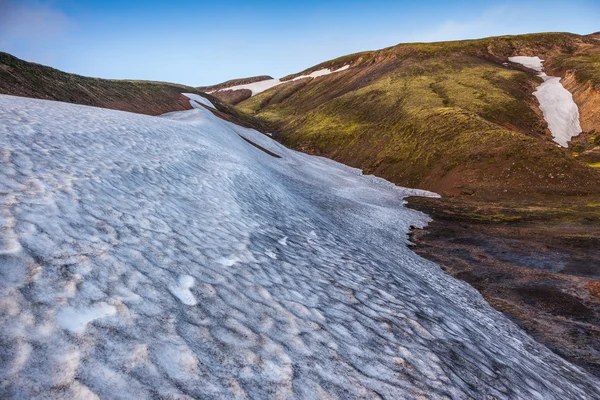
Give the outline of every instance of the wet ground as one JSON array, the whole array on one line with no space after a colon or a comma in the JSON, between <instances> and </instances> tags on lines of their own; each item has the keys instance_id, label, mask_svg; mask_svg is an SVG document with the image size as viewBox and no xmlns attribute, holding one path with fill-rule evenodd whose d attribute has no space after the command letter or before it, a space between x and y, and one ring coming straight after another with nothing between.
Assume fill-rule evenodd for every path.
<instances>
[{"instance_id":1,"label":"wet ground","mask_svg":"<svg viewBox=\"0 0 600 400\"><path fill-rule=\"evenodd\" d=\"M433 222L424 230L413 230L411 239L415 246L413 250L422 256L439 264L445 271L475 287L493 307L505 314L537 340L568 360L584 367L596 376L600 376L600 209L591 199L579 199L570 203L554 201L552 206L519 203L504 205L432 199L410 198L409 206L425 212L433 218Z\"/></svg>"}]
</instances>

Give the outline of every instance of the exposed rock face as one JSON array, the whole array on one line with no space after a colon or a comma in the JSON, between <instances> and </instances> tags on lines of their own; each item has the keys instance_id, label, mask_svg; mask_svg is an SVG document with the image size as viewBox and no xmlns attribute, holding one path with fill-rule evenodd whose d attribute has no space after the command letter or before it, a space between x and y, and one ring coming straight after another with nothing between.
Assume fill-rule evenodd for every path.
<instances>
[{"instance_id":1,"label":"exposed rock face","mask_svg":"<svg viewBox=\"0 0 600 400\"><path fill-rule=\"evenodd\" d=\"M578 106L580 113L580 120L581 126L584 132L588 132L594 130L598 130L600 127L600 93L597 88L594 87L591 82L577 82L575 75L572 71L567 71L562 81L563 86L569 90L573 94L573 98Z\"/></svg>"},{"instance_id":2,"label":"exposed rock face","mask_svg":"<svg viewBox=\"0 0 600 400\"><path fill-rule=\"evenodd\" d=\"M271 76L265 75L257 76L245 78L234 79L223 82L219 84L208 86L197 87L197 89L203 92L210 92L223 89L234 86L245 84L253 83L261 81L273 79Z\"/></svg>"},{"instance_id":3,"label":"exposed rock face","mask_svg":"<svg viewBox=\"0 0 600 400\"><path fill-rule=\"evenodd\" d=\"M248 89L238 89L236 90L221 90L217 92L212 93L213 96L221 100L230 104L235 105L245 100L249 99L252 95L252 91Z\"/></svg>"}]
</instances>

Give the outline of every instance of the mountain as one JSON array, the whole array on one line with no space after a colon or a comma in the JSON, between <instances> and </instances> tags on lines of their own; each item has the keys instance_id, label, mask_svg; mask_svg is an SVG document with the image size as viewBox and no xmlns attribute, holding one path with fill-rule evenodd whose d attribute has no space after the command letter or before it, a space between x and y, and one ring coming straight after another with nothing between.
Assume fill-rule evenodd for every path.
<instances>
[{"instance_id":1,"label":"mountain","mask_svg":"<svg viewBox=\"0 0 600 400\"><path fill-rule=\"evenodd\" d=\"M429 220L424 214L403 207L402 197L433 194L404 189L335 162L289 150L259 132L223 120L211 112L211 102L190 94L194 108L157 117L58 102L0 95L1 198L0 283L0 398L322 398L510 398L579 399L600 397L599 380L549 351L488 305L475 290L408 249L407 234L411 226L421 227Z\"/></svg>"},{"instance_id":2,"label":"mountain","mask_svg":"<svg viewBox=\"0 0 600 400\"><path fill-rule=\"evenodd\" d=\"M387 178L396 183L432 189L442 194L441 198L408 197L408 204L434 218L427 227L411 231L412 250L439 265L444 271L474 286L487 302L556 353L600 376L600 266L600 209L598 177L600 136L598 126L598 45L600 34L580 35L555 33L499 37L460 42L405 44L386 49L346 56L276 80L265 75L198 89L169 83L107 80L77 76L0 54L0 93L56 100L153 115L199 107L228 122L270 133L281 142L306 152L327 156ZM550 86L568 88L577 106L582 133L572 138L565 149L552 139L552 118L542 103ZM258 152L281 160L284 150L259 135L242 135L243 152ZM308 203L311 212L330 220L329 212L350 207L341 199L322 205L316 189ZM543 57L546 76L515 61L514 56ZM171 116L198 125L204 124L191 109L190 114L175 114ZM210 132L184 128L191 136ZM353 181L344 180L354 200ZM127 132L137 138L140 132L128 125ZM21 104L22 99L9 97L8 103ZM28 117L23 117L24 129L29 132ZM228 132L239 128L226 124ZM363 229L344 224L344 229ZM262 186L270 192L271 181ZM99 313L108 308L91 308ZM382 240L382 246L393 246Z\"/></svg>"},{"instance_id":3,"label":"mountain","mask_svg":"<svg viewBox=\"0 0 600 400\"><path fill-rule=\"evenodd\" d=\"M593 37L559 33L547 33L451 42L404 44L376 51L353 54L319 64L305 71L282 78L283 83L239 103L238 109L267 121L279 141L293 148L328 157L384 178L397 184L435 191L445 196L475 196L481 199L493 199L532 196L542 198L548 194L577 195L600 193L600 171L575 158L570 150L556 148L537 102L531 94L541 81L534 72L516 63L509 62L508 57L517 55L538 56L546 60L544 66L547 73L562 76L566 87L575 93L575 101L579 104L584 133L577 143L584 142L581 153L591 150L587 140L598 126L598 113L594 112L598 103L600 41ZM284 81L325 68L334 70L348 65L348 70L315 79Z\"/></svg>"}]
</instances>

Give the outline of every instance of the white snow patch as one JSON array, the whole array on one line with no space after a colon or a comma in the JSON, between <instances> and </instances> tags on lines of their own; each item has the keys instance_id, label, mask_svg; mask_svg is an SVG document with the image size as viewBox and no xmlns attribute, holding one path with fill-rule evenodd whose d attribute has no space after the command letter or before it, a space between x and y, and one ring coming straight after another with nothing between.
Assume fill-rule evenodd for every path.
<instances>
[{"instance_id":1,"label":"white snow patch","mask_svg":"<svg viewBox=\"0 0 600 400\"><path fill-rule=\"evenodd\" d=\"M525 56L515 56L513 57L509 57L509 61L520 64L526 67L534 70L538 72L543 72L543 60L536 56L535 57Z\"/></svg>"},{"instance_id":2,"label":"white snow patch","mask_svg":"<svg viewBox=\"0 0 600 400\"><path fill-rule=\"evenodd\" d=\"M265 255L266 255L272 259L277 259L277 256L272 249L270 249L265 251Z\"/></svg>"},{"instance_id":3,"label":"white snow patch","mask_svg":"<svg viewBox=\"0 0 600 400\"><path fill-rule=\"evenodd\" d=\"M94 320L116 314L116 309L115 307L104 302L101 302L86 308L79 308L67 307L63 308L57 313L56 318L57 323L63 328L76 333L83 333L88 323Z\"/></svg>"},{"instance_id":4,"label":"white snow patch","mask_svg":"<svg viewBox=\"0 0 600 400\"><path fill-rule=\"evenodd\" d=\"M252 91L252 96L258 94L271 88L287 82L295 81L307 78L315 78L346 70L351 66L346 65L336 70L324 69L318 70L311 73L307 75L302 75L286 81L282 81L279 79L273 79L265 80L248 84L238 85L210 92L209 94L223 91L247 89Z\"/></svg>"},{"instance_id":5,"label":"white snow patch","mask_svg":"<svg viewBox=\"0 0 600 400\"><path fill-rule=\"evenodd\" d=\"M3 232L3 234L0 238L0 255L4 254L8 254L17 253L21 250L21 246L16 236L9 232Z\"/></svg>"},{"instance_id":6,"label":"white snow patch","mask_svg":"<svg viewBox=\"0 0 600 400\"><path fill-rule=\"evenodd\" d=\"M183 304L187 305L192 306L197 304L197 300L191 292L190 289L195 285L195 279L191 276L183 274L179 276L177 284L173 284L169 286L169 289L173 295L179 299Z\"/></svg>"},{"instance_id":7,"label":"white snow patch","mask_svg":"<svg viewBox=\"0 0 600 400\"><path fill-rule=\"evenodd\" d=\"M509 57L509 61L521 64L528 68L535 70L544 81L541 85L537 87L534 94L538 100L545 119L555 142L564 147L568 147L568 143L572 137L579 135L582 131L580 124L578 107L574 101L572 95L560 82L561 78L557 77L549 76L543 72L543 61L538 57L517 56L513 57Z\"/></svg>"},{"instance_id":8,"label":"white snow patch","mask_svg":"<svg viewBox=\"0 0 600 400\"><path fill-rule=\"evenodd\" d=\"M182 94L190 99L190 103L194 109L199 107L197 103L199 103L207 106L213 108L215 108L214 104L209 100L199 95L190 93L182 93Z\"/></svg>"}]
</instances>

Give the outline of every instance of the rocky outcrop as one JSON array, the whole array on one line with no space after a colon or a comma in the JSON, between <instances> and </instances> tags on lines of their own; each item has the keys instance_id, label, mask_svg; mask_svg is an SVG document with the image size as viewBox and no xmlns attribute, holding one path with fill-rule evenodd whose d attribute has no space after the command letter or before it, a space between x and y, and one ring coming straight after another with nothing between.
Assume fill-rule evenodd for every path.
<instances>
[{"instance_id":1,"label":"rocky outcrop","mask_svg":"<svg viewBox=\"0 0 600 400\"><path fill-rule=\"evenodd\" d=\"M589 82L577 82L575 75L572 71L567 71L562 81L563 86L573 94L573 98L579 109L581 126L584 132L596 131L600 131L600 92Z\"/></svg>"},{"instance_id":2,"label":"rocky outcrop","mask_svg":"<svg viewBox=\"0 0 600 400\"><path fill-rule=\"evenodd\" d=\"M222 90L230 87L258 82L273 79L271 76L265 75L261 75L263 76L258 76L243 78L229 80L215 85L197 87L197 89L201 91L206 93L211 92L218 90Z\"/></svg>"}]
</instances>

